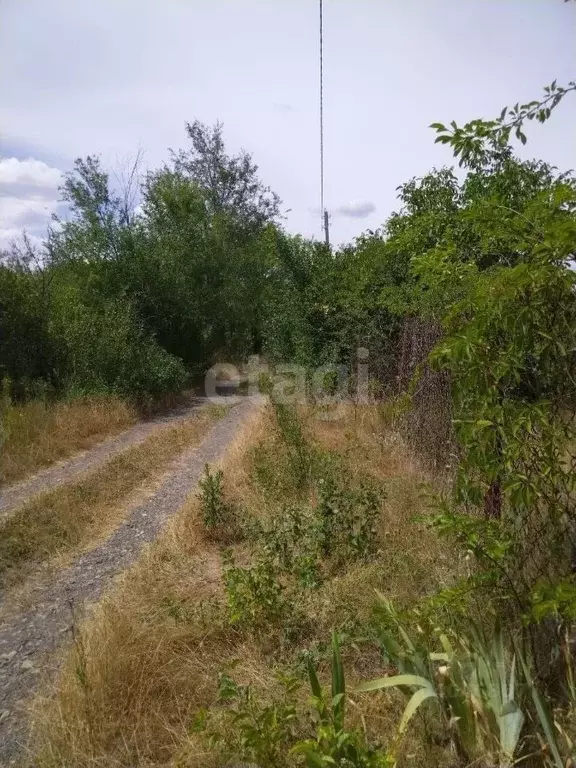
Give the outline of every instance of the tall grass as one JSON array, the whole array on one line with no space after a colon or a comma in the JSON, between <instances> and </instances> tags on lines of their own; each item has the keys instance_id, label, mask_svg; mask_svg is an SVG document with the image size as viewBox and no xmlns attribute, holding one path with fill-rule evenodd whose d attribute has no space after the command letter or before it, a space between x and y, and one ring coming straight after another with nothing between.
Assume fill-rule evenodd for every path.
<instances>
[{"instance_id":1,"label":"tall grass","mask_svg":"<svg viewBox=\"0 0 576 768\"><path fill-rule=\"evenodd\" d=\"M101 439L116 434L134 424L138 415L135 407L115 396L104 395L79 398L69 401L53 402L31 401L24 404L1 403L1 439L0 484L9 485L42 468L75 452L89 448Z\"/></svg>"}]
</instances>

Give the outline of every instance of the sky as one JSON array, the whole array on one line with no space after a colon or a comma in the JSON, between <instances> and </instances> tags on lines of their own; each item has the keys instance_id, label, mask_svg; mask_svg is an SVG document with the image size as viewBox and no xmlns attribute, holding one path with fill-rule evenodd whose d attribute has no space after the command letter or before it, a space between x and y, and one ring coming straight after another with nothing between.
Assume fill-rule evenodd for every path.
<instances>
[{"instance_id":1,"label":"sky","mask_svg":"<svg viewBox=\"0 0 576 768\"><path fill-rule=\"evenodd\" d=\"M41 238L51 214L58 210L58 186L75 157L96 153L111 172L143 150L145 168L155 168L168 159L168 148L186 147L184 121L223 122L226 142L231 153L243 148L252 153L262 179L281 196L288 230L320 238L319 90L319 0L0 0L0 247L26 229L33 238ZM498 116L503 106L536 98L555 77L561 84L576 77L576 3L565 4L560 0L324 0L325 202L331 216L331 240L337 244L379 226L398 205L396 187L412 177L453 162L449 149L435 143L429 123ZM569 95L548 124L531 126L522 156L543 158L563 170L576 167L576 94Z\"/></svg>"}]
</instances>

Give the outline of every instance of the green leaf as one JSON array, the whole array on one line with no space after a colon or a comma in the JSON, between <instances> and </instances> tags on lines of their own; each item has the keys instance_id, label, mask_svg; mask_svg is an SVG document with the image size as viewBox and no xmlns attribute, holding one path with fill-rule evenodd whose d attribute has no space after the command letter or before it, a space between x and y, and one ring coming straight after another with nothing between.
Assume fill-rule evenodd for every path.
<instances>
[{"instance_id":1,"label":"green leaf","mask_svg":"<svg viewBox=\"0 0 576 768\"><path fill-rule=\"evenodd\" d=\"M401 734L405 731L411 719L423 702L430 698L438 698L438 697L435 691L429 688L421 688L413 694L408 703L400 721L398 728L398 732Z\"/></svg>"},{"instance_id":2,"label":"green leaf","mask_svg":"<svg viewBox=\"0 0 576 768\"><path fill-rule=\"evenodd\" d=\"M308 674L313 695L315 698L320 699L322 698L322 692L321 688L314 665L311 659L309 657L307 660L307 666Z\"/></svg>"},{"instance_id":3,"label":"green leaf","mask_svg":"<svg viewBox=\"0 0 576 768\"><path fill-rule=\"evenodd\" d=\"M517 708L513 711L504 713L498 717L498 721L500 736L500 744L502 749L509 759L513 759L515 752L517 748L525 718L524 713Z\"/></svg>"},{"instance_id":4,"label":"green leaf","mask_svg":"<svg viewBox=\"0 0 576 768\"><path fill-rule=\"evenodd\" d=\"M341 659L340 648L338 634L334 632L332 638L333 659L332 664L332 700L337 702L333 706L333 712L334 722L336 730L343 730L344 726L344 712L345 702L344 698L345 692L345 680L343 667Z\"/></svg>"},{"instance_id":5,"label":"green leaf","mask_svg":"<svg viewBox=\"0 0 576 768\"><path fill-rule=\"evenodd\" d=\"M546 737L548 747L554 760L556 768L564 768L564 764L562 760L554 732L553 720L533 681L527 665L521 655L520 658L522 667L531 692L533 702L541 724Z\"/></svg>"},{"instance_id":6,"label":"green leaf","mask_svg":"<svg viewBox=\"0 0 576 768\"><path fill-rule=\"evenodd\" d=\"M411 674L401 674L393 676L376 679L362 684L355 689L358 692L363 692L402 686L414 686L434 690L433 684L427 679L417 675Z\"/></svg>"}]
</instances>

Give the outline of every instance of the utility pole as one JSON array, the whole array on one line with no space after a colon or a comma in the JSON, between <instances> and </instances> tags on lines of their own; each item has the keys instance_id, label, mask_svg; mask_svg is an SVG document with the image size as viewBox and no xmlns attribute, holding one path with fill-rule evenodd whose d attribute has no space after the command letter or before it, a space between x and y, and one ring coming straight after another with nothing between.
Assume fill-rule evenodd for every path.
<instances>
[{"instance_id":1,"label":"utility pole","mask_svg":"<svg viewBox=\"0 0 576 768\"><path fill-rule=\"evenodd\" d=\"M329 237L329 218L328 213L324 206L324 141L323 118L323 0L319 0L320 22L320 178L321 206L322 227L324 231L325 241L327 248L330 244Z\"/></svg>"},{"instance_id":2,"label":"utility pole","mask_svg":"<svg viewBox=\"0 0 576 768\"><path fill-rule=\"evenodd\" d=\"M329 217L328 212L325 208L324 211L324 217L323 215L324 223L325 243L328 248L329 248L330 244L329 235Z\"/></svg>"}]
</instances>

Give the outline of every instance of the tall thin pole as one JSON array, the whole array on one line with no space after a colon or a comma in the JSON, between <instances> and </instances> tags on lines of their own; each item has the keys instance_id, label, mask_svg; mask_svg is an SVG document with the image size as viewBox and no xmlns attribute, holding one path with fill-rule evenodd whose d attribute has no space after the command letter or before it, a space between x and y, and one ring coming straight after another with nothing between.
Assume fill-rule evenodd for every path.
<instances>
[{"instance_id":1,"label":"tall thin pole","mask_svg":"<svg viewBox=\"0 0 576 768\"><path fill-rule=\"evenodd\" d=\"M320 170L321 224L324 231L326 244L329 245L328 215L324 205L324 133L323 110L323 0L319 0L320 22Z\"/></svg>"}]
</instances>

